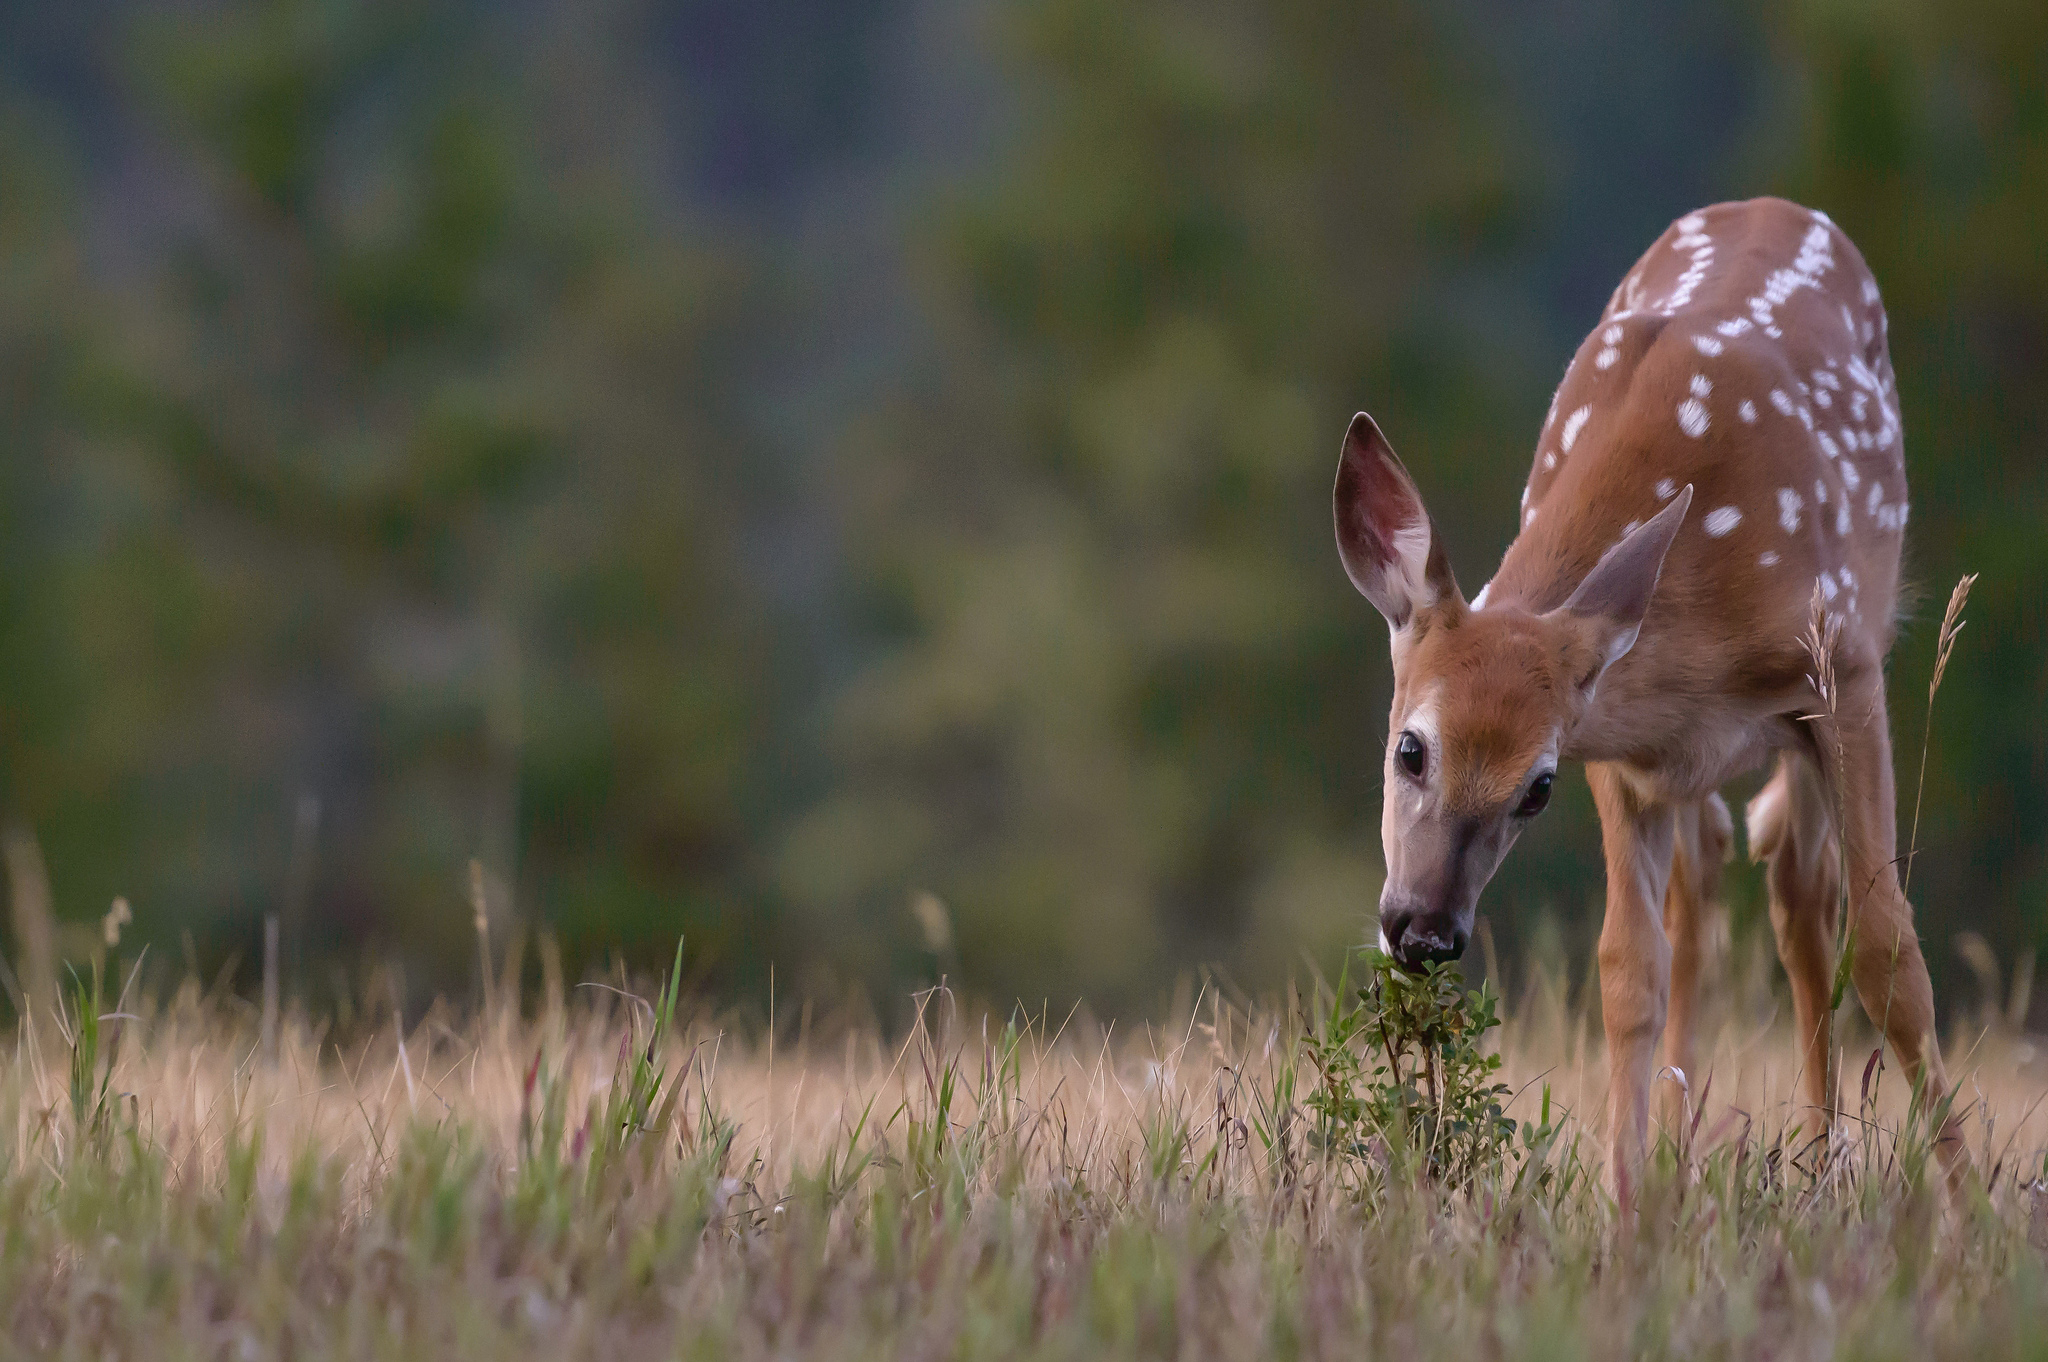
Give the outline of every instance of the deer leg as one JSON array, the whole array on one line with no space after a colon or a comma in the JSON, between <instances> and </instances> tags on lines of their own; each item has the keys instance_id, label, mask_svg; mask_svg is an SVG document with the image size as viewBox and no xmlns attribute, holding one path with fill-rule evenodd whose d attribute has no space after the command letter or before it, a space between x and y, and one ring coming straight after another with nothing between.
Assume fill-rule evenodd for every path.
<instances>
[{"instance_id":1,"label":"deer leg","mask_svg":"<svg viewBox=\"0 0 2048 1362\"><path fill-rule=\"evenodd\" d=\"M1676 817L1672 805L1643 801L1617 766L1595 762L1586 767L1601 821L1607 876L1607 905L1598 951L1603 1018L1610 1065L1609 1127L1611 1180L1624 1214L1632 1210L1634 1181L1640 1168L1647 1134L1648 1100L1656 1050L1665 1023L1671 979L1671 948L1663 930L1662 912L1672 865Z\"/></svg>"},{"instance_id":2,"label":"deer leg","mask_svg":"<svg viewBox=\"0 0 2048 1362\"><path fill-rule=\"evenodd\" d=\"M1777 773L1749 803L1746 813L1751 858L1767 862L1766 881L1774 936L1793 994L1795 1031L1801 1046L1800 1084L1818 1134L1831 1128L1837 1105L1831 1003L1835 917L1839 906L1840 856L1832 808L1818 769L1808 757L1790 752L1780 755Z\"/></svg>"},{"instance_id":3,"label":"deer leg","mask_svg":"<svg viewBox=\"0 0 2048 1362\"><path fill-rule=\"evenodd\" d=\"M1909 905L1900 886L1895 860L1896 812L1893 768L1882 674L1872 667L1863 702L1850 690L1838 725L1841 759L1840 781L1851 921L1854 933L1852 977L1864 1011L1887 1038L1908 1078L1923 1085L1931 1103L1950 1091L1936 1035L1931 987ZM1952 1113L1939 1134L1937 1150L1952 1179L1968 1165L1958 1119Z\"/></svg>"},{"instance_id":4,"label":"deer leg","mask_svg":"<svg viewBox=\"0 0 2048 1362\"><path fill-rule=\"evenodd\" d=\"M1730 844L1730 817L1718 794L1682 808L1676 814L1674 859L1664 904L1664 929L1671 948L1671 979L1667 1018L1664 1030L1664 1065L1676 1071L1673 1083L1657 1085L1661 1120L1675 1137L1690 1120L1688 1091L1693 1102L1699 1100L1702 1077L1697 1071L1697 1002L1705 952L1705 929L1717 903L1722 866Z\"/></svg>"}]
</instances>

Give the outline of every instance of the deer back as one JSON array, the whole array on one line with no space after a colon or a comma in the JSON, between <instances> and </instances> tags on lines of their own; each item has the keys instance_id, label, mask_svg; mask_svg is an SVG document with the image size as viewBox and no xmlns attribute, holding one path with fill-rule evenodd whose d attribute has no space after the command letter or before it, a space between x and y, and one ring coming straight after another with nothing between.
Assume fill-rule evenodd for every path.
<instances>
[{"instance_id":1,"label":"deer back","mask_svg":"<svg viewBox=\"0 0 2048 1362\"><path fill-rule=\"evenodd\" d=\"M1696 493L1633 651L1604 683L1617 743L1646 728L1633 709L1713 706L1759 714L1793 701L1811 664L1800 642L1817 591L1824 611L1841 622L1843 650L1880 660L1893 639L1901 541L1908 510L1901 431L1879 290L1857 249L1825 215L1776 198L1707 207L1674 222L1625 277L1556 389L1524 492L1519 533L1475 607L1513 603L1538 612L1560 605L1605 551L1691 484Z\"/></svg>"}]
</instances>

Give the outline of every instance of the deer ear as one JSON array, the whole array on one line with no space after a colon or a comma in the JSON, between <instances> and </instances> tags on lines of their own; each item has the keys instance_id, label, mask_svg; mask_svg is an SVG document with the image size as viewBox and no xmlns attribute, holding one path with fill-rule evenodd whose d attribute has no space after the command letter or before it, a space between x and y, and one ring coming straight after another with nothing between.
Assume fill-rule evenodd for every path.
<instances>
[{"instance_id":1,"label":"deer ear","mask_svg":"<svg viewBox=\"0 0 2048 1362\"><path fill-rule=\"evenodd\" d=\"M1355 415L1345 437L1334 492L1336 537L1342 562L1353 585L1382 613L1395 633L1405 628L1417 613L1445 601L1463 602L1448 560L1414 483L1369 415Z\"/></svg>"},{"instance_id":2,"label":"deer ear","mask_svg":"<svg viewBox=\"0 0 2048 1362\"><path fill-rule=\"evenodd\" d=\"M1586 633L1593 648L1595 665L1591 680L1626 655L1634 645L1657 584L1665 558L1692 499L1693 489L1688 483L1665 508L1609 549L1555 614L1564 616Z\"/></svg>"}]
</instances>

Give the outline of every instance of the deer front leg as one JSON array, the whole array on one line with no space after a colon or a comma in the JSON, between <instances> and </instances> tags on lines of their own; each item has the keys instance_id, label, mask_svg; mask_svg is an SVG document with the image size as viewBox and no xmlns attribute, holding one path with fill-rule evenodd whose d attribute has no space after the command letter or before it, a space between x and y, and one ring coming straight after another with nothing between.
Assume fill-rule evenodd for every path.
<instances>
[{"instance_id":1,"label":"deer front leg","mask_svg":"<svg viewBox=\"0 0 2048 1362\"><path fill-rule=\"evenodd\" d=\"M1616 1199L1625 1214L1630 1213L1646 1141L1649 1095L1657 1046L1665 1024L1671 978L1671 950L1663 928L1662 915L1674 852L1675 812L1670 805L1641 800L1617 766L1597 762L1586 768L1601 820L1607 875L1607 907L1598 949L1603 1017L1610 1064L1609 1131L1610 1175Z\"/></svg>"},{"instance_id":2,"label":"deer front leg","mask_svg":"<svg viewBox=\"0 0 2048 1362\"><path fill-rule=\"evenodd\" d=\"M1709 920L1717 910L1722 867L1730 845L1732 829L1726 806L1717 794L1676 811L1674 856L1664 906L1664 927L1671 949L1671 980L1665 1029L1663 1063L1683 1073L1685 1088L1676 1083L1661 1086L1657 1094L1660 1118L1675 1138L1690 1119L1688 1092L1694 1101L1701 1095L1702 1075L1696 1071L1699 980L1705 966Z\"/></svg>"}]
</instances>

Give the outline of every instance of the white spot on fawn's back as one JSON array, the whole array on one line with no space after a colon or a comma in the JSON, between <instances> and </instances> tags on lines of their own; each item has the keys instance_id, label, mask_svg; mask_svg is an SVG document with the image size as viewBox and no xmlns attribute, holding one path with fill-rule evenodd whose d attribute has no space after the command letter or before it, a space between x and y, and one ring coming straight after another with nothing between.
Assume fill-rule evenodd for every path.
<instances>
[{"instance_id":1,"label":"white spot on fawn's back","mask_svg":"<svg viewBox=\"0 0 2048 1362\"><path fill-rule=\"evenodd\" d=\"M1680 403L1677 409L1677 418L1681 429L1691 438L1699 438L1709 429L1710 417L1701 400L1712 393L1712 383L1702 374L1695 374L1690 381L1691 396Z\"/></svg>"},{"instance_id":2,"label":"white spot on fawn's back","mask_svg":"<svg viewBox=\"0 0 2048 1362\"><path fill-rule=\"evenodd\" d=\"M1757 412L1753 401L1746 399L1739 404L1738 415L1744 424L1754 424L1757 419Z\"/></svg>"},{"instance_id":3,"label":"white spot on fawn's back","mask_svg":"<svg viewBox=\"0 0 2048 1362\"><path fill-rule=\"evenodd\" d=\"M1799 518L1803 505L1803 500L1798 493L1789 488L1780 488L1777 494L1779 506L1779 522L1787 533L1795 533L1799 527Z\"/></svg>"},{"instance_id":4,"label":"white spot on fawn's back","mask_svg":"<svg viewBox=\"0 0 2048 1362\"><path fill-rule=\"evenodd\" d=\"M1771 567L1777 565L1781 559L1775 550L1767 550L1758 556L1758 565L1762 567Z\"/></svg>"},{"instance_id":5,"label":"white spot on fawn's back","mask_svg":"<svg viewBox=\"0 0 2048 1362\"><path fill-rule=\"evenodd\" d=\"M1586 405L1574 411L1567 420L1560 438L1561 447L1566 453L1571 450L1578 435L1590 417L1591 405Z\"/></svg>"},{"instance_id":6,"label":"white spot on fawn's back","mask_svg":"<svg viewBox=\"0 0 2048 1362\"><path fill-rule=\"evenodd\" d=\"M1667 478L1659 480L1655 485L1654 490L1656 496L1660 501L1668 500L1676 494L1677 488L1675 482L1671 479Z\"/></svg>"},{"instance_id":7,"label":"white spot on fawn's back","mask_svg":"<svg viewBox=\"0 0 2048 1362\"><path fill-rule=\"evenodd\" d=\"M1703 522L1703 528L1710 537L1718 538L1724 537L1735 529L1741 522L1743 517L1739 509L1732 506L1724 506L1708 513Z\"/></svg>"}]
</instances>

